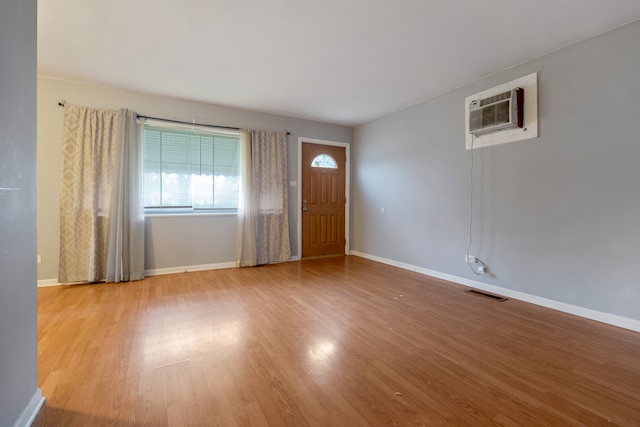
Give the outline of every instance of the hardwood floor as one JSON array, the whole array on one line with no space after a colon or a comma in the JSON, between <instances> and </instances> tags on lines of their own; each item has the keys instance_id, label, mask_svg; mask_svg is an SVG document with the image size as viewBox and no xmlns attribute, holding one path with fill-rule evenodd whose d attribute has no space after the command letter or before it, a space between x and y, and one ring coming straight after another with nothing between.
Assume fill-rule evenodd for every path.
<instances>
[{"instance_id":1,"label":"hardwood floor","mask_svg":"<svg viewBox=\"0 0 640 427\"><path fill-rule=\"evenodd\" d=\"M139 282L47 288L39 288L39 384L47 401L34 426L285 426L441 426L488 426L640 425L640 334L513 300L499 302L466 292L464 287L356 257L336 257L254 268L220 270L151 277Z\"/></svg>"}]
</instances>

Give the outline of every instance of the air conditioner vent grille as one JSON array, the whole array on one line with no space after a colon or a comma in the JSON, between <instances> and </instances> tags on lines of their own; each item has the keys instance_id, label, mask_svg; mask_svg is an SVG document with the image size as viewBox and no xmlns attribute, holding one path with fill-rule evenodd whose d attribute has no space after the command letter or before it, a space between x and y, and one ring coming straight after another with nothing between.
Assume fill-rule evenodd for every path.
<instances>
[{"instance_id":1,"label":"air conditioner vent grille","mask_svg":"<svg viewBox=\"0 0 640 427\"><path fill-rule=\"evenodd\" d=\"M511 91L510 91L487 98L483 99L479 102L481 107L487 105L511 98Z\"/></svg>"}]
</instances>

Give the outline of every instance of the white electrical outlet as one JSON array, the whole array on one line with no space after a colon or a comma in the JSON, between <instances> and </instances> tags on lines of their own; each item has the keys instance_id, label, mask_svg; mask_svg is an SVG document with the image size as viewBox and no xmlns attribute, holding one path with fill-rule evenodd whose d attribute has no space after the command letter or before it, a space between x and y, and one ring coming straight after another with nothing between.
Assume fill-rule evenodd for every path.
<instances>
[{"instance_id":1,"label":"white electrical outlet","mask_svg":"<svg viewBox=\"0 0 640 427\"><path fill-rule=\"evenodd\" d=\"M474 263L476 261L476 257L472 255L465 255L465 261L469 263Z\"/></svg>"}]
</instances>

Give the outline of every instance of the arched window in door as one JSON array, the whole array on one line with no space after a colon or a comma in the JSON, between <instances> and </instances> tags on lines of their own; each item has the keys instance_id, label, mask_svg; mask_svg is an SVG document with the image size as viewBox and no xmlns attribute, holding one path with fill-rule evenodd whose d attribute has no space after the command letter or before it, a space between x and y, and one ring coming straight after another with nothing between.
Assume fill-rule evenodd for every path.
<instances>
[{"instance_id":1,"label":"arched window in door","mask_svg":"<svg viewBox=\"0 0 640 427\"><path fill-rule=\"evenodd\" d=\"M323 168L338 169L337 163L334 158L326 154L320 154L313 159L311 163L311 167Z\"/></svg>"}]
</instances>

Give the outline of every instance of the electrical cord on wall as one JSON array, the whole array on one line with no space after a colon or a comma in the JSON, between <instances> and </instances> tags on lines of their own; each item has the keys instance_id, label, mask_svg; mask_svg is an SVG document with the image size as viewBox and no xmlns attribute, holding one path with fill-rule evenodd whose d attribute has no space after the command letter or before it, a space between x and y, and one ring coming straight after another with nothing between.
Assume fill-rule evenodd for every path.
<instances>
[{"instance_id":1,"label":"electrical cord on wall","mask_svg":"<svg viewBox=\"0 0 640 427\"><path fill-rule=\"evenodd\" d=\"M474 256L469 255L472 244L473 218L473 197L474 187L473 182L474 160L473 150L475 141L477 137L473 134L472 136L470 151L471 158L469 179L470 187L469 201L470 206L469 221L469 235L468 244L465 257L465 260L472 272L476 275L483 275L488 272L488 266L481 260Z\"/></svg>"}]
</instances>

